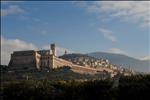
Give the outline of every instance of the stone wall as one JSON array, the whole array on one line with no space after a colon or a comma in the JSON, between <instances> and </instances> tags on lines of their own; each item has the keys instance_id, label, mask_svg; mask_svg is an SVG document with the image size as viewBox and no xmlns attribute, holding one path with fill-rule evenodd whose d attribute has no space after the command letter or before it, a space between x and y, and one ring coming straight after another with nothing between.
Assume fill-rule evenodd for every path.
<instances>
[{"instance_id":1,"label":"stone wall","mask_svg":"<svg viewBox=\"0 0 150 100\"><path fill-rule=\"evenodd\" d=\"M52 68L58 68L63 66L67 66L71 67L71 70L75 71L73 72L84 73L89 74L93 74L97 73L97 70L89 67L90 68L82 66L75 64L72 63L72 62L59 58L55 56L50 56L53 57L51 59L52 63L51 61L52 65Z\"/></svg>"},{"instance_id":2,"label":"stone wall","mask_svg":"<svg viewBox=\"0 0 150 100\"><path fill-rule=\"evenodd\" d=\"M72 62L67 61L67 60L62 59L52 55L51 58L52 68L58 68L64 66L68 66L72 67Z\"/></svg>"},{"instance_id":3,"label":"stone wall","mask_svg":"<svg viewBox=\"0 0 150 100\"><path fill-rule=\"evenodd\" d=\"M97 70L93 68L90 68L83 66L73 64L72 69L74 72L82 73L87 74L93 74L97 73Z\"/></svg>"},{"instance_id":4,"label":"stone wall","mask_svg":"<svg viewBox=\"0 0 150 100\"><path fill-rule=\"evenodd\" d=\"M20 70L31 69L35 69L37 67L36 60L40 61L38 60L41 58L35 57L39 55L36 55L36 52L32 50L28 51L17 51L12 53L14 54L11 54L11 59L9 63L9 66L11 66L11 68L22 69Z\"/></svg>"},{"instance_id":5,"label":"stone wall","mask_svg":"<svg viewBox=\"0 0 150 100\"><path fill-rule=\"evenodd\" d=\"M44 68L48 67L46 68L50 68L52 69L61 67L66 66L70 66L73 71L81 73L85 73L94 74L98 72L99 71L104 71L104 70L108 72L112 72L114 71L108 68L90 68L90 66L83 66L75 64L70 61L65 60L61 58L59 58L56 56L52 54L50 54L50 51L46 50L37 51L31 50L28 51L17 51L12 53L14 54L11 54L11 59L9 65L10 66L13 68L18 69L24 70L29 69L37 69Z\"/></svg>"}]
</instances>

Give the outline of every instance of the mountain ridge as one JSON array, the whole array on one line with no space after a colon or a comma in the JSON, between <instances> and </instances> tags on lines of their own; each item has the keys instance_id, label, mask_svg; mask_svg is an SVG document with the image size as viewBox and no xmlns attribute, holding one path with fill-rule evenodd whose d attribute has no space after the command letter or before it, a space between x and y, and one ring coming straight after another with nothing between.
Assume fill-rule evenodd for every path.
<instances>
[{"instance_id":1,"label":"mountain ridge","mask_svg":"<svg viewBox=\"0 0 150 100\"><path fill-rule=\"evenodd\" d=\"M117 53L105 52L101 51L103 52L99 51L95 51L97 52L91 52L84 54L87 55L93 53L104 53L108 54L119 55L129 57L137 60L144 61L150 61L149 59L145 60L142 60L128 55L124 54Z\"/></svg>"},{"instance_id":2,"label":"mountain ridge","mask_svg":"<svg viewBox=\"0 0 150 100\"><path fill-rule=\"evenodd\" d=\"M111 63L119 65L123 65L123 67L128 68L130 67L131 69L142 72L150 72L149 66L150 64L150 60L142 60L132 57L131 57L127 55L122 54L118 54L103 52L90 52L92 53L87 53L88 56L93 56L91 57L99 58L108 59Z\"/></svg>"}]
</instances>

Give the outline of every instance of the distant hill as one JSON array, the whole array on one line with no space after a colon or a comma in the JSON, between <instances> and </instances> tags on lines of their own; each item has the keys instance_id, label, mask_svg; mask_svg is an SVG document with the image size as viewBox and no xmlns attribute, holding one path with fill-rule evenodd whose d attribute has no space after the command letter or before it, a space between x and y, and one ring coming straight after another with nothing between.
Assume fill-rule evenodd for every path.
<instances>
[{"instance_id":1,"label":"distant hill","mask_svg":"<svg viewBox=\"0 0 150 100\"><path fill-rule=\"evenodd\" d=\"M128 68L130 67L131 68L137 71L144 72L150 72L150 61L148 60L143 61L141 60L136 59L125 55L119 54L108 53L100 52L92 52L94 53L90 53L86 55L91 56L97 58L101 58L108 59L110 62L111 63L119 65L123 65L123 67Z\"/></svg>"},{"instance_id":2,"label":"distant hill","mask_svg":"<svg viewBox=\"0 0 150 100\"><path fill-rule=\"evenodd\" d=\"M148 72L149 74L150 70L150 61L148 60L142 60L144 61L136 59L135 58L120 54L107 53L103 52L92 52L94 53L82 54L75 54L77 53L71 54L64 55L59 57L65 59L66 59L66 60L78 58L82 57L94 59L108 59L110 63L118 65L121 65L125 68L129 68L129 67L134 70L140 72Z\"/></svg>"},{"instance_id":3,"label":"distant hill","mask_svg":"<svg viewBox=\"0 0 150 100\"><path fill-rule=\"evenodd\" d=\"M82 57L92 59L99 59L94 57L93 57L86 54L74 53L70 54L68 54L60 56L59 58L62 58L66 60L78 58Z\"/></svg>"}]
</instances>

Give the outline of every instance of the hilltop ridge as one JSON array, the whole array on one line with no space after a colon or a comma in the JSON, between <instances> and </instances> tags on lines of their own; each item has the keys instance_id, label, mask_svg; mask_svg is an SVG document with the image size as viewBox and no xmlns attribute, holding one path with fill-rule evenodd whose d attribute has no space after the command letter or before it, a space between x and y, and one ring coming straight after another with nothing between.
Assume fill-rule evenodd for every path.
<instances>
[{"instance_id":1,"label":"hilltop ridge","mask_svg":"<svg viewBox=\"0 0 150 100\"><path fill-rule=\"evenodd\" d=\"M130 68L136 71L141 72L145 72L149 73L150 71L150 61L148 60L140 60L126 55L120 54L109 53L103 52L91 52L93 53L89 53L86 55L91 56L99 59L101 58L108 59L111 63L123 66L125 68Z\"/></svg>"}]
</instances>

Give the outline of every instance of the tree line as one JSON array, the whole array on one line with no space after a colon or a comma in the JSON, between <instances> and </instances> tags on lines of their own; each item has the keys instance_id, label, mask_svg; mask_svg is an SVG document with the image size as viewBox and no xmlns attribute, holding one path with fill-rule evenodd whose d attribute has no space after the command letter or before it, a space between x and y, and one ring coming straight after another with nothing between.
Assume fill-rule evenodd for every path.
<instances>
[{"instance_id":1,"label":"tree line","mask_svg":"<svg viewBox=\"0 0 150 100\"><path fill-rule=\"evenodd\" d=\"M15 100L147 100L148 97L149 99L150 87L150 75L137 75L133 76L123 76L120 78L118 87L113 88L112 86L114 82L115 81L111 79L99 80L73 80L66 80L52 81L47 79L39 80L31 80L15 81L11 81L6 83L1 86L1 98L4 100L10 100L8 99Z\"/></svg>"}]
</instances>

